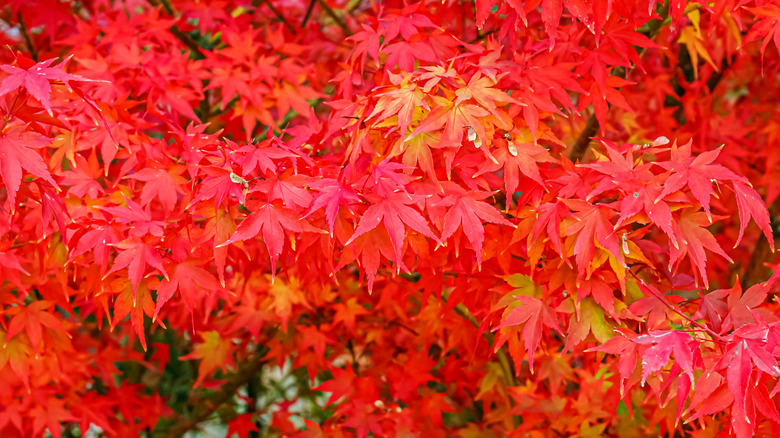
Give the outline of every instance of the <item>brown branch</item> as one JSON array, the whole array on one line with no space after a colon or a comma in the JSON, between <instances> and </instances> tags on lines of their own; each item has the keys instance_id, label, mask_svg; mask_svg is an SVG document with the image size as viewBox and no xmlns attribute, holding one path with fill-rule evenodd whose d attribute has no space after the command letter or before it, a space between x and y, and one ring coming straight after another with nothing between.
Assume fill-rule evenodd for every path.
<instances>
[{"instance_id":1,"label":"brown branch","mask_svg":"<svg viewBox=\"0 0 780 438\"><path fill-rule=\"evenodd\" d=\"M567 157L572 161L582 160L590 144L590 140L599 130L599 123L594 114L590 115L583 130L579 135ZM667 15L664 19L652 20L647 24L647 32L642 32L649 40L657 35L664 26L670 23L670 19ZM687 6L683 14L686 15L694 10L699 8L699 4L692 4ZM611 73L611 75L620 75L626 73L625 68L617 67ZM641 46L638 50L640 57L646 52Z\"/></svg>"},{"instance_id":2,"label":"brown branch","mask_svg":"<svg viewBox=\"0 0 780 438\"><path fill-rule=\"evenodd\" d=\"M519 384L516 379L514 368L507 354L505 345L496 352L496 354L498 361L507 384L511 386L515 386ZM468 321L473 326L478 329L481 328L480 324L463 303L458 303L453 309L456 313ZM494 335L490 332L483 332L483 336L491 347L494 345ZM446 303L447 299L442 295L442 300Z\"/></svg>"},{"instance_id":3,"label":"brown branch","mask_svg":"<svg viewBox=\"0 0 780 438\"><path fill-rule=\"evenodd\" d=\"M747 288L753 285L767 280L772 275L772 269L764 265L773 260L773 253L770 248L769 241L762 235L757 242L752 252L751 258L745 270L742 280L742 284L743 288ZM775 225L775 221L780 219L780 196L769 207L770 220L772 218L772 225ZM776 238L774 244L780 243Z\"/></svg>"},{"instance_id":4,"label":"brown branch","mask_svg":"<svg viewBox=\"0 0 780 438\"><path fill-rule=\"evenodd\" d=\"M222 386L220 391L214 396L210 398L202 400L201 403L197 404L192 415L186 416L178 413L169 419L172 423L172 427L170 427L165 435L172 438L182 436L187 432L194 429L201 423L206 420L225 404L230 402L240 388L248 384L257 374L266 362L261 360L265 349L259 348L248 361L243 363L227 383Z\"/></svg>"},{"instance_id":5,"label":"brown branch","mask_svg":"<svg viewBox=\"0 0 780 438\"><path fill-rule=\"evenodd\" d=\"M316 0L319 5L324 8L326 12L334 21L341 28L345 35L349 36L353 36L353 33L346 24L327 4L324 0Z\"/></svg>"},{"instance_id":6,"label":"brown branch","mask_svg":"<svg viewBox=\"0 0 780 438\"><path fill-rule=\"evenodd\" d=\"M700 330L705 332L713 337L718 343L725 343L727 342L725 338L708 327L697 322L686 314L676 306L668 301L653 288L648 286L647 290L649 290L655 298L656 298L670 310L677 314L690 324ZM628 271L634 278L637 281L645 284L634 272L629 269Z\"/></svg>"},{"instance_id":7,"label":"brown branch","mask_svg":"<svg viewBox=\"0 0 780 438\"><path fill-rule=\"evenodd\" d=\"M172 35L173 35L189 49L191 50L197 59L205 59L205 55L202 48L195 40L186 33L180 30L177 25L173 24L169 29ZM162 6L165 11L168 15L175 16L175 12L170 4L169 0L146 0L152 7L158 7Z\"/></svg>"},{"instance_id":8,"label":"brown branch","mask_svg":"<svg viewBox=\"0 0 780 438\"><path fill-rule=\"evenodd\" d=\"M266 5L285 26L292 34L297 34L297 29L289 23L282 13L268 0L254 0L251 5L256 8L264 4Z\"/></svg>"},{"instance_id":9,"label":"brown branch","mask_svg":"<svg viewBox=\"0 0 780 438\"><path fill-rule=\"evenodd\" d=\"M580 134L569 152L568 157L572 162L581 161L588 149L591 139L597 132L599 128L599 123L594 113L590 115L584 128Z\"/></svg>"},{"instance_id":10,"label":"brown branch","mask_svg":"<svg viewBox=\"0 0 780 438\"><path fill-rule=\"evenodd\" d=\"M498 29L492 29L490 30L489 30L484 33L478 33L476 37L468 42L468 44L474 44L479 42L498 31Z\"/></svg>"},{"instance_id":11,"label":"brown branch","mask_svg":"<svg viewBox=\"0 0 780 438\"><path fill-rule=\"evenodd\" d=\"M34 61L38 62L38 53L34 46L34 45L30 36L22 15L21 12L18 12L17 17L19 21L19 25L21 33L27 46L29 52L31 56Z\"/></svg>"},{"instance_id":12,"label":"brown branch","mask_svg":"<svg viewBox=\"0 0 780 438\"><path fill-rule=\"evenodd\" d=\"M305 27L310 17L314 7L316 0L311 0L308 6L300 26L302 30Z\"/></svg>"}]
</instances>

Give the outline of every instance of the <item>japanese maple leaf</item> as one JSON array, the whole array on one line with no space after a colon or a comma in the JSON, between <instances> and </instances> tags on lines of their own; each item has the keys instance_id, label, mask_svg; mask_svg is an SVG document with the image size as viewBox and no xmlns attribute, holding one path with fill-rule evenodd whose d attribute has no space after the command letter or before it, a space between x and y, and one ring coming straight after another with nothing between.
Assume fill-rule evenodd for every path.
<instances>
[{"instance_id":1,"label":"japanese maple leaf","mask_svg":"<svg viewBox=\"0 0 780 438\"><path fill-rule=\"evenodd\" d=\"M443 147L459 147L463 139L464 128L471 127L476 136L472 140L476 147L487 141L484 127L478 117L484 117L492 114L487 110L477 105L464 103L458 104L451 100L440 96L434 96L433 100L435 105L430 113L426 117L414 130L411 134L406 137L406 141L421 133L435 131L444 127L440 141Z\"/></svg>"},{"instance_id":2,"label":"japanese maple leaf","mask_svg":"<svg viewBox=\"0 0 780 438\"><path fill-rule=\"evenodd\" d=\"M148 205L144 208L133 200L125 198L127 207L114 206L112 207L103 207L102 209L112 214L116 217L116 221L123 224L132 224L129 230L130 234L138 237L142 237L148 234L159 237L163 235L163 227L166 222L153 220L150 209Z\"/></svg>"},{"instance_id":3,"label":"japanese maple leaf","mask_svg":"<svg viewBox=\"0 0 780 438\"><path fill-rule=\"evenodd\" d=\"M662 294L658 289L651 285L644 284L640 282L638 284L640 288L647 296L636 301L629 306L629 310L633 313L639 316L647 315L647 325L650 330L656 329L663 326L668 328L668 324L676 317L676 313L670 308L684 299L680 296L675 294Z\"/></svg>"},{"instance_id":4,"label":"japanese maple leaf","mask_svg":"<svg viewBox=\"0 0 780 438\"><path fill-rule=\"evenodd\" d=\"M92 260L100 266L102 273L107 269L110 257L110 245L118 241L117 233L111 225L104 221L100 221L95 229L83 228L78 232L72 236L68 243L70 250L68 262L69 264L77 257L91 250L93 251L94 255Z\"/></svg>"},{"instance_id":5,"label":"japanese maple leaf","mask_svg":"<svg viewBox=\"0 0 780 438\"><path fill-rule=\"evenodd\" d=\"M625 381L632 375L636 367L638 353L638 344L632 341L635 336L633 333L626 335L620 331L619 335L607 339L603 344L590 348L585 352L600 351L619 356L618 369L621 378L620 392L623 393Z\"/></svg>"},{"instance_id":6,"label":"japanese maple leaf","mask_svg":"<svg viewBox=\"0 0 780 438\"><path fill-rule=\"evenodd\" d=\"M234 219L229 210L222 207L215 209L210 205L208 205L200 211L206 210L202 215L209 218L204 229L201 242L211 241L214 249L214 259L220 282L224 287L225 281L225 270L228 248L218 246L229 240L230 236L236 231L236 225Z\"/></svg>"},{"instance_id":7,"label":"japanese maple leaf","mask_svg":"<svg viewBox=\"0 0 780 438\"><path fill-rule=\"evenodd\" d=\"M236 197L241 204L246 204L244 189L245 180L231 171L229 168L225 168L213 166L204 166L199 168L207 175L199 185L198 190L192 201L186 208L188 209L198 202L213 199L215 208L219 208L225 198Z\"/></svg>"},{"instance_id":8,"label":"japanese maple leaf","mask_svg":"<svg viewBox=\"0 0 780 438\"><path fill-rule=\"evenodd\" d=\"M355 33L354 35L348 37L347 40L351 40L355 42L351 56L352 59L359 59L362 65L364 64L366 55L370 55L375 62L376 65L381 65L378 58L379 53L380 39L382 35L364 23L362 25L363 30Z\"/></svg>"},{"instance_id":9,"label":"japanese maple leaf","mask_svg":"<svg viewBox=\"0 0 780 438\"><path fill-rule=\"evenodd\" d=\"M380 223L384 223L384 227L388 233L394 250L396 263L398 272L402 258L401 251L406 231L404 224L423 235L432 239L438 243L439 239L435 237L423 216L409 205L415 202L415 197L401 192L397 192L385 197L380 197L373 195L368 196L373 202L363 214L354 233L344 245L348 246L361 235L377 227Z\"/></svg>"},{"instance_id":10,"label":"japanese maple leaf","mask_svg":"<svg viewBox=\"0 0 780 438\"><path fill-rule=\"evenodd\" d=\"M501 106L514 100L504 91L498 88L492 88L496 85L496 81L486 76L482 76L479 72L472 76L468 83L456 91L457 98L456 105L468 99L473 99L483 107L495 113L497 103Z\"/></svg>"},{"instance_id":11,"label":"japanese maple leaf","mask_svg":"<svg viewBox=\"0 0 780 438\"><path fill-rule=\"evenodd\" d=\"M68 74L62 70L70 58L69 56L61 63L55 66L51 66L56 58L46 60L33 65L26 69L16 67L8 65L0 65L0 69L4 71L10 75L0 83L0 97L18 88L23 87L36 99L41 103L50 115L52 114L50 102L51 85L49 81L58 81L62 82L71 90L70 81L94 82L94 80L88 79L78 75Z\"/></svg>"},{"instance_id":12,"label":"japanese maple leaf","mask_svg":"<svg viewBox=\"0 0 780 438\"><path fill-rule=\"evenodd\" d=\"M339 209L342 205L349 208L350 203L358 202L360 199L352 187L344 184L337 180L329 178L324 178L309 184L310 187L319 191L312 201L309 211L304 217L307 217L321 208L325 208L325 217L328 223L331 236L333 235L334 224Z\"/></svg>"},{"instance_id":13,"label":"japanese maple leaf","mask_svg":"<svg viewBox=\"0 0 780 438\"><path fill-rule=\"evenodd\" d=\"M223 339L219 332L213 330L201 333L203 342L196 345L193 352L187 355L180 357L180 360L188 360L201 359L198 371L198 378L195 383L194 387L199 387L205 378L209 376L214 370L218 368L225 372L227 365L232 365L232 357L230 353L232 345L230 341Z\"/></svg>"},{"instance_id":14,"label":"japanese maple leaf","mask_svg":"<svg viewBox=\"0 0 780 438\"><path fill-rule=\"evenodd\" d=\"M485 160L474 175L475 177L485 173L498 171L503 168L503 178L508 201L518 188L521 174L534 181L542 187L546 187L538 168L538 163L552 161L551 157L546 149L532 142L510 140L505 142L495 142L499 146L491 151L495 161Z\"/></svg>"},{"instance_id":15,"label":"japanese maple leaf","mask_svg":"<svg viewBox=\"0 0 780 438\"><path fill-rule=\"evenodd\" d=\"M67 193L72 194L80 198L88 195L94 200L105 191L98 181L102 173L97 160L96 154L90 154L89 161L81 155L76 155L70 166L72 170L60 172L62 176L61 185L67 186Z\"/></svg>"},{"instance_id":16,"label":"japanese maple leaf","mask_svg":"<svg viewBox=\"0 0 780 438\"><path fill-rule=\"evenodd\" d=\"M337 271L345 267L348 263L359 260L359 264L363 269L368 280L368 291L372 294L375 278L383 256L389 260L393 260L398 265L398 269L408 271L402 260L394 259L395 249L388 233L384 227L375 227L355 239L354 244L350 247L345 247L340 260L339 265L334 269Z\"/></svg>"},{"instance_id":17,"label":"japanese maple leaf","mask_svg":"<svg viewBox=\"0 0 780 438\"><path fill-rule=\"evenodd\" d=\"M199 267L207 261L193 258L189 258L184 261L172 264L171 273L168 279L162 280L157 290L157 301L154 311L153 320L156 320L159 313L162 307L174 294L177 290L181 292L182 297L188 309L192 312L197 305L199 296L197 292L198 288L207 291L216 291L221 289L221 285L210 273L201 267Z\"/></svg>"},{"instance_id":18,"label":"japanese maple leaf","mask_svg":"<svg viewBox=\"0 0 780 438\"><path fill-rule=\"evenodd\" d=\"M557 201L542 204L535 209L536 216L531 234L529 236L531 242L536 241L544 233L544 238L549 239L555 249L562 257L566 263L570 264L568 257L562 249L561 230L562 219L568 217L572 216L571 210L563 202Z\"/></svg>"},{"instance_id":19,"label":"japanese maple leaf","mask_svg":"<svg viewBox=\"0 0 780 438\"><path fill-rule=\"evenodd\" d=\"M614 320L619 320L614 309L614 288L600 279L594 278L582 281L577 292L577 299L578 301L588 296L592 296L595 301L612 316Z\"/></svg>"},{"instance_id":20,"label":"japanese maple leaf","mask_svg":"<svg viewBox=\"0 0 780 438\"><path fill-rule=\"evenodd\" d=\"M294 277L290 277L288 282L282 281L273 283L269 289L268 294L271 299L269 309L273 311L282 323L282 329L286 330L288 321L293 314L296 305L306 303L306 298L300 284L299 280Z\"/></svg>"},{"instance_id":21,"label":"japanese maple leaf","mask_svg":"<svg viewBox=\"0 0 780 438\"><path fill-rule=\"evenodd\" d=\"M338 303L334 305L335 311L333 322L334 326L342 322L350 331L354 331L356 322L356 317L370 313L358 302L356 297L351 297L344 303Z\"/></svg>"},{"instance_id":22,"label":"japanese maple leaf","mask_svg":"<svg viewBox=\"0 0 780 438\"><path fill-rule=\"evenodd\" d=\"M714 330L720 334L723 320L729 312L728 305L723 299L735 292L738 293L742 290L738 278L732 289L720 289L704 294L700 292L701 297L699 307L697 311L692 317L694 320L705 317Z\"/></svg>"},{"instance_id":23,"label":"japanese maple leaf","mask_svg":"<svg viewBox=\"0 0 780 438\"><path fill-rule=\"evenodd\" d=\"M414 179L402 172L410 167L401 163L393 161L388 157L371 167L370 178L368 187L373 188L372 192L380 196L387 196L399 190L407 194L405 187Z\"/></svg>"},{"instance_id":24,"label":"japanese maple leaf","mask_svg":"<svg viewBox=\"0 0 780 438\"><path fill-rule=\"evenodd\" d=\"M70 411L65 406L65 402L57 398L50 398L45 401L45 406L38 404L31 410L33 430L35 435L42 436L44 429L48 429L53 438L61 438L62 422L68 422L76 420Z\"/></svg>"},{"instance_id":25,"label":"japanese maple leaf","mask_svg":"<svg viewBox=\"0 0 780 438\"><path fill-rule=\"evenodd\" d=\"M228 427L227 438L237 435L241 438L249 438L249 431L259 431L256 423L253 419L255 414L253 412L249 412L237 416L228 421Z\"/></svg>"},{"instance_id":26,"label":"japanese maple leaf","mask_svg":"<svg viewBox=\"0 0 780 438\"><path fill-rule=\"evenodd\" d=\"M709 287L706 271L706 264L707 258L704 250L705 248L721 256L730 262L732 262L731 258L726 254L717 242L715 238L705 227L710 223L703 212L688 208L683 212L677 224L680 234L679 249L674 246L670 247L670 260L669 264L670 270L673 265L679 262L684 255L688 255L692 263L698 270L699 275L704 281L705 287Z\"/></svg>"},{"instance_id":27,"label":"japanese maple leaf","mask_svg":"<svg viewBox=\"0 0 780 438\"><path fill-rule=\"evenodd\" d=\"M664 182L662 192L657 196L655 202L659 201L668 195L682 189L686 184L689 188L694 197L703 207L708 218L711 222L710 199L714 191L713 186L713 181L740 180L745 180L723 166L714 162L722 150L722 146L715 150L705 152L695 157L691 157L691 150L692 140L679 148L675 142L671 149L671 160L654 163L673 172Z\"/></svg>"},{"instance_id":28,"label":"japanese maple leaf","mask_svg":"<svg viewBox=\"0 0 780 438\"><path fill-rule=\"evenodd\" d=\"M598 342L607 342L613 335L613 326L607 322L603 309L592 297L586 297L578 303L572 304L570 300L564 301L556 310L572 313L566 332L566 341L563 351L569 351L586 339L591 332Z\"/></svg>"},{"instance_id":29,"label":"japanese maple leaf","mask_svg":"<svg viewBox=\"0 0 780 438\"><path fill-rule=\"evenodd\" d=\"M15 254L15 250L11 249L12 245L11 242L2 242L0 245L0 277L10 282L23 291L27 290L21 281L21 274L30 275L21 264L27 261Z\"/></svg>"},{"instance_id":30,"label":"japanese maple leaf","mask_svg":"<svg viewBox=\"0 0 780 438\"><path fill-rule=\"evenodd\" d=\"M154 302L152 299L151 294L145 283L140 284L137 290L133 290L127 282L120 278L112 282L112 288L119 291L119 293L114 304L114 313L111 322L111 327L112 331L116 327L117 323L130 314L131 324L137 335L144 350L147 351L147 346L144 329L144 315L151 317L154 309Z\"/></svg>"},{"instance_id":31,"label":"japanese maple leaf","mask_svg":"<svg viewBox=\"0 0 780 438\"><path fill-rule=\"evenodd\" d=\"M728 290L728 295L727 306L728 312L723 322L723 328L727 330L734 328L738 328L744 325L756 322L756 313L758 309L765 301L771 289L771 283L759 283L752 286L742 293L741 285L737 282L732 289Z\"/></svg>"},{"instance_id":32,"label":"japanese maple leaf","mask_svg":"<svg viewBox=\"0 0 780 438\"><path fill-rule=\"evenodd\" d=\"M62 326L59 319L47 311L52 307L52 303L43 300L33 302L26 306L17 306L8 308L6 312L8 314L13 315L8 326L8 330L5 345L17 334L24 329L35 351L36 357L38 356L40 344L43 332L43 326L67 334Z\"/></svg>"},{"instance_id":33,"label":"japanese maple leaf","mask_svg":"<svg viewBox=\"0 0 780 438\"><path fill-rule=\"evenodd\" d=\"M186 166L176 165L168 169L147 167L129 176L130 178L146 182L141 192L140 203L146 207L156 197L164 207L166 212L172 212L177 201L178 194L183 194L186 192L179 186L186 183L186 180L180 175L186 170Z\"/></svg>"},{"instance_id":34,"label":"japanese maple leaf","mask_svg":"<svg viewBox=\"0 0 780 438\"><path fill-rule=\"evenodd\" d=\"M137 290L140 283L146 271L146 264L159 270L168 279L168 275L164 268L161 258L157 251L157 248L145 242L135 238L133 238L111 245L122 250L115 259L112 268L104 275L104 279L111 274L124 268L128 268L128 274L134 295Z\"/></svg>"},{"instance_id":35,"label":"japanese maple leaf","mask_svg":"<svg viewBox=\"0 0 780 438\"><path fill-rule=\"evenodd\" d=\"M303 175L295 175L290 168L281 175L275 176L270 176L264 180L258 182L249 192L265 192L268 196L267 200L270 202L276 199L281 199L286 207L291 209L300 208L309 208L313 197L305 188L313 178Z\"/></svg>"},{"instance_id":36,"label":"japanese maple leaf","mask_svg":"<svg viewBox=\"0 0 780 438\"><path fill-rule=\"evenodd\" d=\"M746 341L741 341L734 346L724 356L729 358L727 372L727 385L734 398L734 414L746 419L746 415L755 416L747 413L746 405L750 383L753 367L750 360L750 356L746 350ZM747 423L753 423L749 418ZM752 426L747 427L752 431Z\"/></svg>"},{"instance_id":37,"label":"japanese maple leaf","mask_svg":"<svg viewBox=\"0 0 780 438\"><path fill-rule=\"evenodd\" d=\"M642 385L649 375L660 370L668 363L671 353L674 353L675 363L689 376L691 387L694 387L693 361L694 357L694 348L698 348L698 343L694 342L690 334L683 331L666 330L664 331L651 331L646 335L642 335L633 340L634 342L645 345L654 344L653 346L643 352L642 359L643 368L642 379Z\"/></svg>"},{"instance_id":38,"label":"japanese maple leaf","mask_svg":"<svg viewBox=\"0 0 780 438\"><path fill-rule=\"evenodd\" d=\"M23 382L29 394L30 388L29 380L30 372L30 361L31 349L28 340L23 337L17 336L13 339L9 341L5 332L0 329L0 341L3 345L3 348L0 348L0 371L8 364L11 370Z\"/></svg>"},{"instance_id":39,"label":"japanese maple leaf","mask_svg":"<svg viewBox=\"0 0 780 438\"><path fill-rule=\"evenodd\" d=\"M494 194L492 192L478 191L465 191L455 184L447 184L450 189L456 193L449 194L435 205L440 206L450 206L444 218L441 240L444 241L454 234L460 227L463 231L476 254L478 268L481 269L481 253L484 240L484 222L513 227L514 225L502 216L496 208L482 200Z\"/></svg>"},{"instance_id":40,"label":"japanese maple leaf","mask_svg":"<svg viewBox=\"0 0 780 438\"><path fill-rule=\"evenodd\" d=\"M579 200L562 200L565 204L575 211L574 217L576 220L568 219L562 229L562 235L567 236L577 235L574 247L574 253L578 268L578 279L582 279L595 255L596 242L616 257L621 264L625 264L618 240L609 219L612 215L611 209L604 206L595 206Z\"/></svg>"},{"instance_id":41,"label":"japanese maple leaf","mask_svg":"<svg viewBox=\"0 0 780 438\"><path fill-rule=\"evenodd\" d=\"M522 335L531 370L533 373L533 362L534 354L543 333L544 327L552 328L562 335L554 311L542 301L533 297L520 295L515 297L521 304L513 309L504 317L499 325L493 329L495 331L501 328L525 324L523 330Z\"/></svg>"},{"instance_id":42,"label":"japanese maple leaf","mask_svg":"<svg viewBox=\"0 0 780 438\"><path fill-rule=\"evenodd\" d=\"M21 184L24 169L36 176L45 180L53 186L58 187L53 179L40 154L33 150L41 148L49 144L51 140L43 135L31 131L27 131L22 127L16 127L4 132L0 132L0 175L7 190L11 213L15 211L17 205L16 194Z\"/></svg>"},{"instance_id":43,"label":"japanese maple leaf","mask_svg":"<svg viewBox=\"0 0 780 438\"><path fill-rule=\"evenodd\" d=\"M390 44L384 45L381 52L389 55L385 58L384 67L389 70L393 68L397 65L403 71L412 71L416 62L425 63L432 63L438 60L437 56L430 44L423 42L411 40L412 41L400 41Z\"/></svg>"},{"instance_id":44,"label":"japanese maple leaf","mask_svg":"<svg viewBox=\"0 0 780 438\"><path fill-rule=\"evenodd\" d=\"M331 371L333 378L326 381L312 389L316 391L330 393L330 395L324 407L326 407L342 398L343 397L352 395L355 389L354 382L356 378L354 372L351 367L346 367L346 369L336 368L332 368Z\"/></svg>"},{"instance_id":45,"label":"japanese maple leaf","mask_svg":"<svg viewBox=\"0 0 780 438\"><path fill-rule=\"evenodd\" d=\"M379 123L393 116L397 116L397 123L400 130L400 134L403 139L407 133L407 128L411 125L413 113L416 107L422 107L428 110L427 105L423 99L424 95L415 83L410 83L409 77L408 73L396 74L389 72L387 74L391 83L395 85L394 87L388 87L388 90L376 95L379 99L373 110L366 118L368 120L375 118L375 124Z\"/></svg>"},{"instance_id":46,"label":"japanese maple leaf","mask_svg":"<svg viewBox=\"0 0 780 438\"><path fill-rule=\"evenodd\" d=\"M244 175L250 175L255 169L259 169L262 174L276 173L277 169L277 163L284 158L295 159L297 155L286 149L278 148L278 141L274 138L255 144L248 144L236 149L239 152L245 154L240 161ZM225 140L230 144L230 140Z\"/></svg>"},{"instance_id":47,"label":"japanese maple leaf","mask_svg":"<svg viewBox=\"0 0 780 438\"><path fill-rule=\"evenodd\" d=\"M769 43L774 40L776 47L780 50L780 7L775 4L767 3L769 4L754 8L746 8L759 19L750 29L742 44L742 46L759 39L763 37L760 51L763 62L764 53Z\"/></svg>"},{"instance_id":48,"label":"japanese maple leaf","mask_svg":"<svg viewBox=\"0 0 780 438\"><path fill-rule=\"evenodd\" d=\"M702 34L699 24L700 22L700 14L699 10L693 10L687 15L693 25L685 26L681 29L678 43L685 45L691 58L691 63L694 70L694 78L698 79L698 74L699 56L710 64L715 71L719 71L718 65L713 60L706 47L707 41ZM683 14L677 13L681 16Z\"/></svg>"},{"instance_id":49,"label":"japanese maple leaf","mask_svg":"<svg viewBox=\"0 0 780 438\"><path fill-rule=\"evenodd\" d=\"M772 250L774 250L774 239L768 211L766 206L759 194L750 186L744 182L734 180L733 186L737 203L740 220L740 231L735 245L735 249L741 240L751 216L768 240Z\"/></svg>"},{"instance_id":50,"label":"japanese maple leaf","mask_svg":"<svg viewBox=\"0 0 780 438\"><path fill-rule=\"evenodd\" d=\"M402 163L409 168L415 168L419 167L432 181L438 182L431 149L433 145L439 144L439 134L431 131L414 136L406 141L401 137L394 145L390 157L394 157L402 154ZM448 159L446 165L451 167L451 160Z\"/></svg>"},{"instance_id":51,"label":"japanese maple leaf","mask_svg":"<svg viewBox=\"0 0 780 438\"><path fill-rule=\"evenodd\" d=\"M312 226L307 222L301 219L300 215L289 209L281 207L277 207L270 203L260 205L258 210L253 212L238 226L236 231L229 240L217 246L222 247L234 242L246 240L254 237L261 233L270 257L272 277L276 273L276 264L283 250L285 237L285 230L295 233L301 233L305 231L315 232L320 230Z\"/></svg>"}]
</instances>

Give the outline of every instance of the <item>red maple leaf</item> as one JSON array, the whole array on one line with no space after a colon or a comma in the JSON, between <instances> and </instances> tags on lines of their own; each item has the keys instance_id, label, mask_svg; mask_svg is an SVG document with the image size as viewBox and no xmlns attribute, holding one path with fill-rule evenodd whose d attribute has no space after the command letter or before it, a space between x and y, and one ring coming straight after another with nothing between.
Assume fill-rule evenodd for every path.
<instances>
[{"instance_id":1,"label":"red maple leaf","mask_svg":"<svg viewBox=\"0 0 780 438\"><path fill-rule=\"evenodd\" d=\"M528 296L514 296L521 304L510 311L497 327L492 330L496 331L504 327L509 327L524 324L522 335L530 366L531 371L533 371L533 360L535 351L541 339L544 327L552 328L562 335L557 319L553 310L542 301L536 298ZM497 344L496 349L501 345Z\"/></svg>"},{"instance_id":2,"label":"red maple leaf","mask_svg":"<svg viewBox=\"0 0 780 438\"><path fill-rule=\"evenodd\" d=\"M16 127L4 132L0 132L0 175L6 187L10 204L10 211L14 212L16 208L16 194L21 184L24 169L38 177L43 179L53 186L58 187L45 164L41 155L32 149L41 148L49 144L51 140L40 134L26 130L22 127Z\"/></svg>"},{"instance_id":3,"label":"red maple leaf","mask_svg":"<svg viewBox=\"0 0 780 438\"><path fill-rule=\"evenodd\" d=\"M467 192L455 184L447 184L450 193L435 206L450 206L444 218L441 240L444 241L454 234L460 228L466 236L475 252L479 270L482 262L481 252L484 239L484 222L513 227L514 225L502 216L496 208L482 200L494 194L490 192L480 191L471 191Z\"/></svg>"},{"instance_id":4,"label":"red maple leaf","mask_svg":"<svg viewBox=\"0 0 780 438\"><path fill-rule=\"evenodd\" d=\"M408 205L415 201L415 197L398 191L386 197L370 196L374 201L363 214L353 235L344 245L348 246L364 233L373 230L382 222L390 237L395 255L395 260L398 264L396 271L400 270L402 256L401 251L405 233L405 224L414 230L438 242L440 240L434 236L425 219L421 214Z\"/></svg>"},{"instance_id":5,"label":"red maple leaf","mask_svg":"<svg viewBox=\"0 0 780 438\"><path fill-rule=\"evenodd\" d=\"M268 203L260 206L258 210L252 213L238 226L236 231L229 240L217 246L218 248L234 242L246 240L254 237L261 233L270 257L272 276L275 275L276 265L284 246L285 231L296 233L301 233L305 231L316 232L321 231L312 226L292 210Z\"/></svg>"}]
</instances>

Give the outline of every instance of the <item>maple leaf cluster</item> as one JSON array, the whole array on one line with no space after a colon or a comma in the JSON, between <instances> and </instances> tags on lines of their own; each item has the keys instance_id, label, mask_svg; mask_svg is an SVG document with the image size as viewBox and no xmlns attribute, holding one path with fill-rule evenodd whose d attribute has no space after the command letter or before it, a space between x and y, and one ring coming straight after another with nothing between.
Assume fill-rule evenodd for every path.
<instances>
[{"instance_id":1,"label":"maple leaf cluster","mask_svg":"<svg viewBox=\"0 0 780 438\"><path fill-rule=\"evenodd\" d=\"M369 2L365 1L9 0L0 9L0 192L0 436L173 437L201 431L239 437L410 436L777 436L780 428L776 399L780 388L780 310L774 298L780 287L774 248L780 204L780 159L777 72L780 67L780 8L770 0L681 1L583 0Z\"/></svg>"}]
</instances>

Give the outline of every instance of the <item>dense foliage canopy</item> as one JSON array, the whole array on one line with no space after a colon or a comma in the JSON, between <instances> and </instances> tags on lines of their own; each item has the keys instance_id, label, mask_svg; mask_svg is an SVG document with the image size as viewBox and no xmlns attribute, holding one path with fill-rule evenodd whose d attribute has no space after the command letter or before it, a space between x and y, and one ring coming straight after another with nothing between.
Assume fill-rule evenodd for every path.
<instances>
[{"instance_id":1,"label":"dense foliage canopy","mask_svg":"<svg viewBox=\"0 0 780 438\"><path fill-rule=\"evenodd\" d=\"M5 0L0 9L0 437L53 437L282 436L498 437L503 436L779 436L780 308L774 299L780 275L773 275L774 215L780 213L780 5L774 0L499 0L389 1L342 0Z\"/></svg>"}]
</instances>

